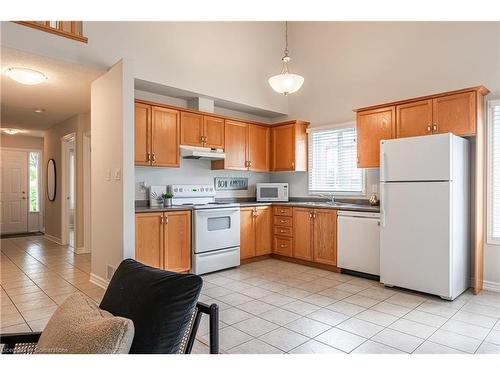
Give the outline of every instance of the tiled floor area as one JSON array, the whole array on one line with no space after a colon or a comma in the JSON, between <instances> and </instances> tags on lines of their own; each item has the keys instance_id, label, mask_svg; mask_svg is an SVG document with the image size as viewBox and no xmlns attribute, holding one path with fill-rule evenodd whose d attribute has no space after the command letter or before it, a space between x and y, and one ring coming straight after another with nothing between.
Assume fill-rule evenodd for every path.
<instances>
[{"instance_id":1,"label":"tiled floor area","mask_svg":"<svg viewBox=\"0 0 500 375\"><path fill-rule=\"evenodd\" d=\"M201 301L220 305L220 344L222 352L227 353L491 353L500 354L500 293L484 292L476 297L468 291L451 303L435 297L383 287L377 282L277 260L270 259L205 276ZM70 250L39 237L27 237L1 240L1 332L38 331L42 329L57 306L69 295L79 290L99 302L104 290L89 282L90 255L76 255ZM194 353L207 352L208 326L205 318L198 332L199 341L195 344Z\"/></svg>"},{"instance_id":2,"label":"tiled floor area","mask_svg":"<svg viewBox=\"0 0 500 375\"><path fill-rule=\"evenodd\" d=\"M50 317L57 307L66 297L79 290L98 302L102 298L104 290L89 281L90 265L90 254L76 255L70 248L58 245L39 236L4 239L1 240L1 294L0 329L2 333L38 331L42 330Z\"/></svg>"}]
</instances>

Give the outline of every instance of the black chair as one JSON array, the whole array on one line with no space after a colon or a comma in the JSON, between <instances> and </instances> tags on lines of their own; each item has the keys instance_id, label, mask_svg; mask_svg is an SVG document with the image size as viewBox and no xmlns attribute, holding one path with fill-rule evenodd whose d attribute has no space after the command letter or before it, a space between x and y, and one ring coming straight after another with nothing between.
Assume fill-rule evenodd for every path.
<instances>
[{"instance_id":1,"label":"black chair","mask_svg":"<svg viewBox=\"0 0 500 375\"><path fill-rule=\"evenodd\" d=\"M202 314L207 314L209 318L209 345L210 355L219 353L218 305L208 305L197 301L202 287L202 277L190 274L179 274L150 267L131 259L123 260L111 280L99 307L115 315L131 319L134 324L135 333L130 352L135 353L189 354L192 350ZM29 354L34 352L41 333L32 333L10 334L0 335L0 343L3 344L2 354Z\"/></svg>"}]
</instances>

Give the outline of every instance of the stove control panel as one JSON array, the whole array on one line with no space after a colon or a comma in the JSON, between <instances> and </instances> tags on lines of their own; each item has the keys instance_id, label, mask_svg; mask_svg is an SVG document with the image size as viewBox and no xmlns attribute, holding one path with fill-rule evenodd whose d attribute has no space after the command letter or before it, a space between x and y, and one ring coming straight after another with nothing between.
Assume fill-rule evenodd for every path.
<instances>
[{"instance_id":1,"label":"stove control panel","mask_svg":"<svg viewBox=\"0 0 500 375\"><path fill-rule=\"evenodd\" d=\"M180 184L177 184L168 186L168 191L173 194L173 196L178 198L181 197L211 197L215 196L215 190L213 185L202 185Z\"/></svg>"}]
</instances>

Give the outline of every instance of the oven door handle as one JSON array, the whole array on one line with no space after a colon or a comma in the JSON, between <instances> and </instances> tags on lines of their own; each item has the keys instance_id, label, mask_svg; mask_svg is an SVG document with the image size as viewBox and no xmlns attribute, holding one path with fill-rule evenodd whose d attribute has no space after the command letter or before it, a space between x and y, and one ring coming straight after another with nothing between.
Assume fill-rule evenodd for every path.
<instances>
[{"instance_id":1,"label":"oven door handle","mask_svg":"<svg viewBox=\"0 0 500 375\"><path fill-rule=\"evenodd\" d=\"M239 207L237 208L227 208L215 209L211 208L203 209L197 209L194 211L196 215L197 214L206 214L204 215L211 213L220 213L222 212L228 214L234 213L238 213L240 211Z\"/></svg>"}]
</instances>

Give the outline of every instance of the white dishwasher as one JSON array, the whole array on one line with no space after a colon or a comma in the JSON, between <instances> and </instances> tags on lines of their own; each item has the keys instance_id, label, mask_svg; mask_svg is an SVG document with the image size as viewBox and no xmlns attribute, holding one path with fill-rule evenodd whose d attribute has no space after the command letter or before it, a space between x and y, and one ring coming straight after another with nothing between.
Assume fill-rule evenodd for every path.
<instances>
[{"instance_id":1,"label":"white dishwasher","mask_svg":"<svg viewBox=\"0 0 500 375\"><path fill-rule=\"evenodd\" d=\"M338 267L349 270L361 272L373 275L380 275L380 214L372 212L348 211L338 211L338 234L337 239Z\"/></svg>"}]
</instances>

